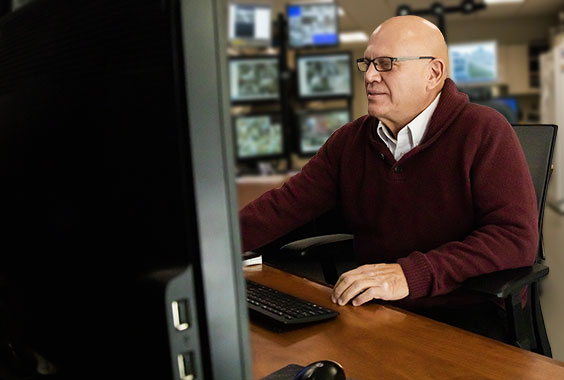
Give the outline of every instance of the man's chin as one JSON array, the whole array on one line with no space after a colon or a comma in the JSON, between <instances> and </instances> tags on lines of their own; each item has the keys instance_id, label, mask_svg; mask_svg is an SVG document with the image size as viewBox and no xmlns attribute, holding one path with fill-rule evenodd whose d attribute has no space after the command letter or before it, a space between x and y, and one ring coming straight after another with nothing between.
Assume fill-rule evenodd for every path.
<instances>
[{"instance_id":1,"label":"man's chin","mask_svg":"<svg viewBox=\"0 0 564 380\"><path fill-rule=\"evenodd\" d=\"M378 118L382 116L382 111L374 107L368 107L368 115L373 117Z\"/></svg>"}]
</instances>

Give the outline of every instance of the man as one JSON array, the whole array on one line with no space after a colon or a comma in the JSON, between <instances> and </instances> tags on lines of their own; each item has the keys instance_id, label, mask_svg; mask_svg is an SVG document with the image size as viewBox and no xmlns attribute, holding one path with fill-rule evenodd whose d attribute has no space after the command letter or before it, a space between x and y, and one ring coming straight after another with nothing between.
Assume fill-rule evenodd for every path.
<instances>
[{"instance_id":1,"label":"man","mask_svg":"<svg viewBox=\"0 0 564 380\"><path fill-rule=\"evenodd\" d=\"M340 204L348 226L353 230L355 254L360 266L340 277L332 293L332 301L341 305L361 305L373 299L394 300L412 300L449 294L468 278L500 270L531 265L535 257L538 239L536 198L528 168L517 137L505 118L492 109L470 103L447 76L448 68L447 48L442 33L431 23L414 15L390 18L377 28L371 36L363 58L356 61L364 75L369 113L337 130L300 173L289 180L282 188L268 192L242 210L240 216L244 251L253 250L270 242Z\"/></svg>"}]
</instances>

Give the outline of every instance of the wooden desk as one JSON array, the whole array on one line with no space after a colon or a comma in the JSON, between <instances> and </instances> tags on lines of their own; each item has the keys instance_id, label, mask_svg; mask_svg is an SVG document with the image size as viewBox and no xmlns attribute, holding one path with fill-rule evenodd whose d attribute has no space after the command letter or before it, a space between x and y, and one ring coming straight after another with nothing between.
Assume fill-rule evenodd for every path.
<instances>
[{"instance_id":1,"label":"wooden desk","mask_svg":"<svg viewBox=\"0 0 564 380\"><path fill-rule=\"evenodd\" d=\"M256 176L245 176L237 178L236 180L238 196L238 205L240 210L249 203L254 200L267 191L280 187L291 177L292 173L287 174Z\"/></svg>"},{"instance_id":2,"label":"wooden desk","mask_svg":"<svg viewBox=\"0 0 564 380\"><path fill-rule=\"evenodd\" d=\"M466 379L470 380L493 379L564 379L564 363L410 313L393 307L380 305L375 303L359 307L333 305L330 300L331 289L324 286L264 265L245 268L245 277L252 280L337 310L341 313L335 320L288 332L276 333L251 323L251 343L253 359L253 374L255 379L259 379L291 363L305 365L318 360L332 359L342 364L348 377L358 380L375 379Z\"/></svg>"}]
</instances>

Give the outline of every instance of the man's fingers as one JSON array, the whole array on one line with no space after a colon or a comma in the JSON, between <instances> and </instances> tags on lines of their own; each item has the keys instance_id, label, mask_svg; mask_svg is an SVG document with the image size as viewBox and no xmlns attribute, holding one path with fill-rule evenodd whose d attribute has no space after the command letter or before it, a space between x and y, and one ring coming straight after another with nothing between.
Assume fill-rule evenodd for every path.
<instances>
[{"instance_id":1,"label":"man's fingers","mask_svg":"<svg viewBox=\"0 0 564 380\"><path fill-rule=\"evenodd\" d=\"M377 298L376 292L376 288L370 288L365 291L359 295L352 301L352 305L355 306L360 306L370 301L375 298Z\"/></svg>"},{"instance_id":2,"label":"man's fingers","mask_svg":"<svg viewBox=\"0 0 564 380\"><path fill-rule=\"evenodd\" d=\"M366 274L360 273L349 273L341 276L339 280L335 286L333 290L332 297L332 301L336 303L342 298L344 293L352 286L358 283L363 281L370 280L370 276Z\"/></svg>"},{"instance_id":3,"label":"man's fingers","mask_svg":"<svg viewBox=\"0 0 564 380\"><path fill-rule=\"evenodd\" d=\"M348 288L343 293L337 300L339 305L344 305L348 303L348 302L356 297L360 294L364 294L365 293L372 288L376 288L380 287L379 281L375 279L367 280L356 282ZM374 293L371 290L370 294Z\"/></svg>"},{"instance_id":4,"label":"man's fingers","mask_svg":"<svg viewBox=\"0 0 564 380\"><path fill-rule=\"evenodd\" d=\"M363 268L366 266L362 266L346 272L345 272L340 276L334 287L334 288L338 288L344 280L350 277L350 276L354 276L359 274L363 272Z\"/></svg>"}]
</instances>

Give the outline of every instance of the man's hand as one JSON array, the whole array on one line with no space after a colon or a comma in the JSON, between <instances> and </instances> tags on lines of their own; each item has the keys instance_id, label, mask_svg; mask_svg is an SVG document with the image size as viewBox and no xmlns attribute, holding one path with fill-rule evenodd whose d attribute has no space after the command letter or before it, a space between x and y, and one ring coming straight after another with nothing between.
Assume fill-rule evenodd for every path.
<instances>
[{"instance_id":1,"label":"man's hand","mask_svg":"<svg viewBox=\"0 0 564 380\"><path fill-rule=\"evenodd\" d=\"M332 302L342 305L346 304L352 299L352 306L359 306L373 299L394 300L405 298L409 293L408 284L400 264L370 264L361 266L353 270L344 273L338 280L333 290L331 298Z\"/></svg>"}]
</instances>

